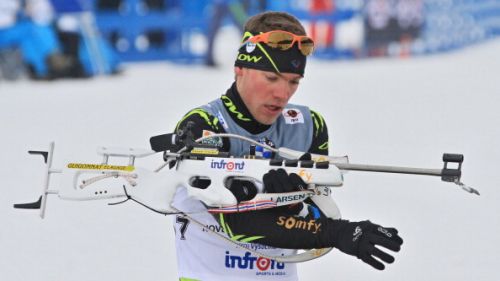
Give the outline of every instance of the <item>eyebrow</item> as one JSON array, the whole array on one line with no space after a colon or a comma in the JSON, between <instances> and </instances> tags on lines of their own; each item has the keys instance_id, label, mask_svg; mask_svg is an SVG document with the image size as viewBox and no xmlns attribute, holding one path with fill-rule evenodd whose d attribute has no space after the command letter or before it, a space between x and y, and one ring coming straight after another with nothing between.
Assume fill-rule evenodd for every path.
<instances>
[{"instance_id":1,"label":"eyebrow","mask_svg":"<svg viewBox=\"0 0 500 281\"><path fill-rule=\"evenodd\" d=\"M299 81L304 77L300 76L295 78L289 79L285 77L285 76L280 73L275 73L275 74L284 79L288 81L300 80Z\"/></svg>"}]
</instances>

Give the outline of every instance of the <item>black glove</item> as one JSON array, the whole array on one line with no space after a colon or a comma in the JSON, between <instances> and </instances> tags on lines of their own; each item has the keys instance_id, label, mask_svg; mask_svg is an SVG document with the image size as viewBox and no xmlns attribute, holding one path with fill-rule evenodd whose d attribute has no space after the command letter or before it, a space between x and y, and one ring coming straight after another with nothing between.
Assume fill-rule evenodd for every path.
<instances>
[{"instance_id":1,"label":"black glove","mask_svg":"<svg viewBox=\"0 0 500 281\"><path fill-rule=\"evenodd\" d=\"M371 223L370 221L362 221L360 222L347 222L338 238L338 242L336 246L339 250L347 254L355 256L364 262L379 270L383 270L385 268L384 264L377 260L375 257L387 263L394 263L394 257L376 247L377 246L381 246L393 251L398 252L403 242L402 238L398 235L398 231L394 228L385 228L379 225Z\"/></svg>"},{"instance_id":2,"label":"black glove","mask_svg":"<svg viewBox=\"0 0 500 281\"><path fill-rule=\"evenodd\" d=\"M276 170L271 170L263 176L264 192L269 193L278 193L298 191L306 189L307 185L302 179L301 177L294 173L287 174L287 172L281 168ZM290 214L295 215L300 213L304 206L304 204L299 203L277 208Z\"/></svg>"},{"instance_id":3,"label":"black glove","mask_svg":"<svg viewBox=\"0 0 500 281\"><path fill-rule=\"evenodd\" d=\"M281 168L276 170L271 170L263 176L264 190L267 193L277 193L298 191L306 189L307 185L302 179L301 177L294 173L287 174L287 172Z\"/></svg>"}]
</instances>

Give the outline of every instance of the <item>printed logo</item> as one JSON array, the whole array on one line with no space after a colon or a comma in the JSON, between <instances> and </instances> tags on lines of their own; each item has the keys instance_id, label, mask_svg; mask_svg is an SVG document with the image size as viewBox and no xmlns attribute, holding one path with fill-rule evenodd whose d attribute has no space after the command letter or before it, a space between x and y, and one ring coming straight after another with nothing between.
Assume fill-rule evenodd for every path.
<instances>
[{"instance_id":1,"label":"printed logo","mask_svg":"<svg viewBox=\"0 0 500 281\"><path fill-rule=\"evenodd\" d=\"M223 227L219 225L208 224L210 225L205 225L202 229L203 232L208 232L210 231L218 233L224 233Z\"/></svg>"},{"instance_id":2,"label":"printed logo","mask_svg":"<svg viewBox=\"0 0 500 281\"><path fill-rule=\"evenodd\" d=\"M297 69L298 68L300 67L301 63L299 60L292 60L291 63L293 67Z\"/></svg>"},{"instance_id":3,"label":"printed logo","mask_svg":"<svg viewBox=\"0 0 500 281\"><path fill-rule=\"evenodd\" d=\"M239 54L237 58L239 60L244 61L257 63L258 62L262 59L262 56L252 56L245 54Z\"/></svg>"},{"instance_id":4,"label":"printed logo","mask_svg":"<svg viewBox=\"0 0 500 281\"><path fill-rule=\"evenodd\" d=\"M246 52L249 53L253 52L255 50L256 46L256 44L251 42L247 42L246 45Z\"/></svg>"},{"instance_id":5,"label":"printed logo","mask_svg":"<svg viewBox=\"0 0 500 281\"><path fill-rule=\"evenodd\" d=\"M222 138L218 137L212 137L210 138L204 139L200 142L203 144L205 144L218 147L222 147L223 145L223 143ZM202 133L202 137L208 137L214 135L215 133L211 131L205 130L203 130Z\"/></svg>"},{"instance_id":6,"label":"printed logo","mask_svg":"<svg viewBox=\"0 0 500 281\"><path fill-rule=\"evenodd\" d=\"M296 109L284 109L282 113L283 117L284 116L286 124L293 124L304 123L304 119L303 115L300 110Z\"/></svg>"},{"instance_id":7,"label":"printed logo","mask_svg":"<svg viewBox=\"0 0 500 281\"><path fill-rule=\"evenodd\" d=\"M298 174L306 183L310 183L312 180L312 174L311 172L307 172L305 169L301 169L298 173Z\"/></svg>"},{"instance_id":8,"label":"printed logo","mask_svg":"<svg viewBox=\"0 0 500 281\"><path fill-rule=\"evenodd\" d=\"M221 112L219 110L217 113L217 117L219 120L219 121L226 130L228 129L228 126Z\"/></svg>"},{"instance_id":9,"label":"printed logo","mask_svg":"<svg viewBox=\"0 0 500 281\"><path fill-rule=\"evenodd\" d=\"M307 221L302 219L291 216L290 217L280 216L277 221L277 225L285 227L287 229L301 229L309 231L315 234L319 231L321 231L321 223L316 223L316 221L311 219L312 220Z\"/></svg>"},{"instance_id":10,"label":"printed logo","mask_svg":"<svg viewBox=\"0 0 500 281\"><path fill-rule=\"evenodd\" d=\"M240 246L245 248L254 250L255 251L260 251L264 250L277 249L274 247L265 245L254 243L238 243Z\"/></svg>"},{"instance_id":11,"label":"printed logo","mask_svg":"<svg viewBox=\"0 0 500 281\"><path fill-rule=\"evenodd\" d=\"M278 203L283 202L298 201L302 201L307 197L306 194L299 194L295 195L288 195L277 197L276 202Z\"/></svg>"},{"instance_id":12,"label":"printed logo","mask_svg":"<svg viewBox=\"0 0 500 281\"><path fill-rule=\"evenodd\" d=\"M130 165L128 166L111 165L105 164L95 164L75 163L68 163L66 168L73 169L78 169L99 170L115 170L126 171L130 172L135 170L135 167Z\"/></svg>"},{"instance_id":13,"label":"printed logo","mask_svg":"<svg viewBox=\"0 0 500 281\"><path fill-rule=\"evenodd\" d=\"M329 159L325 156L315 156L311 159L315 162L322 162L329 161Z\"/></svg>"},{"instance_id":14,"label":"printed logo","mask_svg":"<svg viewBox=\"0 0 500 281\"><path fill-rule=\"evenodd\" d=\"M357 226L355 229L354 234L353 232L353 237L352 241L354 242L363 234L362 230L360 226Z\"/></svg>"},{"instance_id":15,"label":"printed logo","mask_svg":"<svg viewBox=\"0 0 500 281\"><path fill-rule=\"evenodd\" d=\"M228 171L244 171L245 161L225 161L224 159L216 160L213 159L210 164L210 168L215 169L220 169Z\"/></svg>"},{"instance_id":16,"label":"printed logo","mask_svg":"<svg viewBox=\"0 0 500 281\"><path fill-rule=\"evenodd\" d=\"M392 233L390 233L387 229L380 227L378 227L378 231L386 235L387 237L392 238Z\"/></svg>"},{"instance_id":17,"label":"printed logo","mask_svg":"<svg viewBox=\"0 0 500 281\"><path fill-rule=\"evenodd\" d=\"M266 258L259 257L256 262L257 267L260 271L264 271L269 269L271 265L271 260Z\"/></svg>"},{"instance_id":18,"label":"printed logo","mask_svg":"<svg viewBox=\"0 0 500 281\"><path fill-rule=\"evenodd\" d=\"M298 113L298 112L292 109L291 109L287 111L288 116L289 116L293 118L297 117Z\"/></svg>"},{"instance_id":19,"label":"printed logo","mask_svg":"<svg viewBox=\"0 0 500 281\"><path fill-rule=\"evenodd\" d=\"M219 153L218 149L214 148L193 148L191 151L191 153L195 154L210 155L218 155Z\"/></svg>"},{"instance_id":20,"label":"printed logo","mask_svg":"<svg viewBox=\"0 0 500 281\"><path fill-rule=\"evenodd\" d=\"M253 255L249 252L246 252L244 256L230 255L230 251L226 251L225 260L225 267L233 269L248 269L250 270L257 269L256 275L286 275L286 271L278 271L285 269L285 263L281 263L267 258L251 256Z\"/></svg>"}]
</instances>

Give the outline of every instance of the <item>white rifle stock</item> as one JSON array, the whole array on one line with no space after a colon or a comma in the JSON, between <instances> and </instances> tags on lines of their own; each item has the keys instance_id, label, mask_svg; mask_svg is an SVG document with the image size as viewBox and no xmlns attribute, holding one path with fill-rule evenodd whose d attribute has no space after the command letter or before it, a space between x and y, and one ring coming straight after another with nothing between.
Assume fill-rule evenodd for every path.
<instances>
[{"instance_id":1,"label":"white rifle stock","mask_svg":"<svg viewBox=\"0 0 500 281\"><path fill-rule=\"evenodd\" d=\"M94 200L118 198L119 199L135 201L153 211L163 214L183 214L196 224L204 225L189 216L189 212L177 209L171 205L177 188L182 187L187 189L189 195L203 202L211 213L220 213L243 212L271 208L298 203L310 198L324 214L333 219L340 219L340 212L331 196L331 187L340 187L343 183L343 171L363 171L440 176L443 181L454 182L468 192L479 195L479 191L460 183L463 154L443 154L444 169L428 169L388 166L349 164L346 157L336 157L320 155L310 155L304 159L304 152L283 148L265 147L285 159L266 160L253 157L241 158L229 157L213 148L196 145L201 139L196 142L179 142L187 146L177 152L165 152L165 163L155 170L147 169L135 166L135 159L152 155L163 150L155 150L114 148L99 147L97 151L102 157L102 162L97 164L80 163L76 162L68 163L61 169L52 169L52 161L55 144L51 143L48 151L30 151L30 154L39 154L43 156L46 164L46 174L42 194L39 200L33 203L15 204L14 208L25 209L40 209L40 215L43 219L45 213L47 196L52 193L65 200ZM308 186L302 190L290 193L263 193L261 179L268 171L280 168L285 169L287 173L295 173L301 177ZM240 202L227 187L229 181L235 178L253 180L260 188L255 196ZM300 262L310 260L328 253L331 248L309 250L303 253L289 256L269 257L253 250L245 249L257 255L283 262ZM50 189L51 174L58 174L62 177L60 189ZM128 165L115 165L110 163L111 157L126 158L130 159ZM238 137L255 144L265 146L243 137L226 134L215 134L208 137ZM171 140L170 147L180 145L173 134L168 134ZM202 186L193 184L199 178L209 183ZM217 236L234 243L226 236L213 232ZM448 163L459 163L457 168L449 168Z\"/></svg>"}]
</instances>

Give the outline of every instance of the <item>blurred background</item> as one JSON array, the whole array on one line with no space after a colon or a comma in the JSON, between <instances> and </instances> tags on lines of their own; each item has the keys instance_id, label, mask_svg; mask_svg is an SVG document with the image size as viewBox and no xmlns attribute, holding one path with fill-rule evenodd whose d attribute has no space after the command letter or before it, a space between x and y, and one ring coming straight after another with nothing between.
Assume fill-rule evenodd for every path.
<instances>
[{"instance_id":1,"label":"blurred background","mask_svg":"<svg viewBox=\"0 0 500 281\"><path fill-rule=\"evenodd\" d=\"M39 197L44 179L44 168L42 159L28 154L27 150L47 150L49 141L56 141L53 167L58 168L68 162L96 163L102 159L94 151L99 146L149 148L149 137L170 132L187 111L223 95L233 81L233 65L240 42L242 25L249 16L264 10L288 11L300 19L316 42L317 49L308 61L305 76L291 102L307 105L323 115L329 130L331 155L348 155L352 163L434 168L442 168L441 153L463 153L465 157L462 181L480 191L482 196L468 194L455 185L430 177L348 172L343 187L334 190L333 195L345 219L370 220L379 224L397 227L405 241L395 263L380 273L354 258L334 251L322 258L298 265L300 281L323 280L420 281L424 280L497 281L500 262L500 195L498 191L500 148L500 0L371 0L361 1L293 0L287 1L179 0L0 0L0 180L0 281L178 280L172 220L132 203L108 207L104 201L75 202L49 197L45 219L41 220L37 212L11 208L13 204L34 201ZM138 166L155 169L163 162L160 154L136 161ZM59 178L54 177L50 189L58 189Z\"/></svg>"},{"instance_id":2,"label":"blurred background","mask_svg":"<svg viewBox=\"0 0 500 281\"><path fill-rule=\"evenodd\" d=\"M314 57L325 60L348 60L375 57L403 57L418 56L452 51L483 42L500 34L500 1L494 0L322 0L300 0L278 1L254 0L216 0L210 1L160 0L1 0L0 5L0 77L4 80L15 80L25 76L31 79L87 78L102 74L111 75L125 71L124 63L147 61L169 61L186 64L200 64L213 67L224 61L217 56L218 35L229 27L240 31L247 17L264 10L277 10L292 13L301 20L316 43L317 48Z\"/></svg>"}]
</instances>

